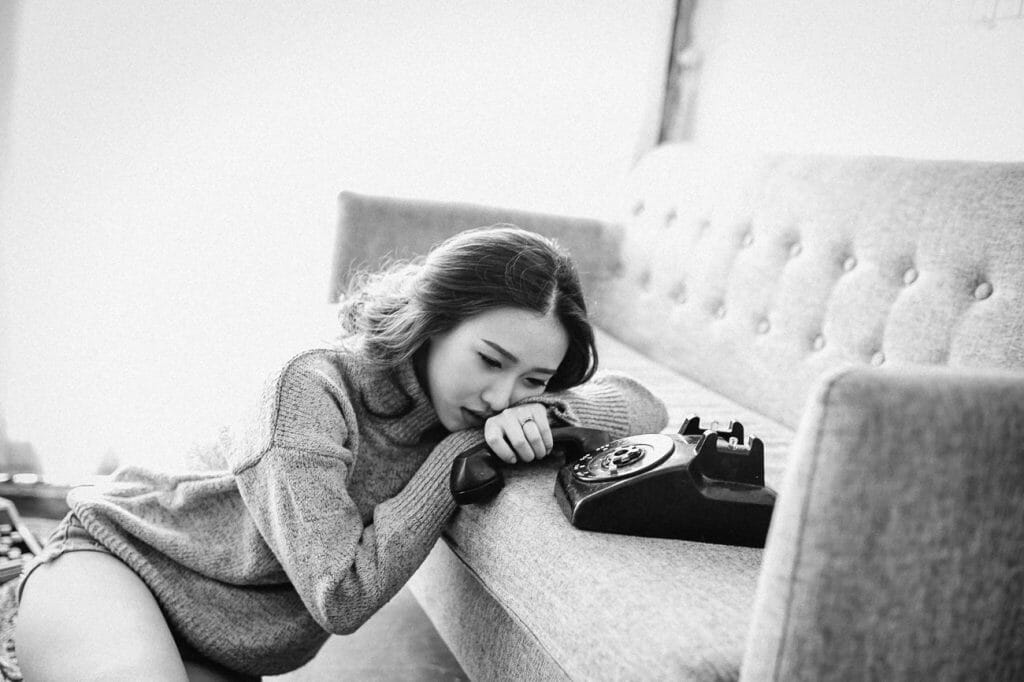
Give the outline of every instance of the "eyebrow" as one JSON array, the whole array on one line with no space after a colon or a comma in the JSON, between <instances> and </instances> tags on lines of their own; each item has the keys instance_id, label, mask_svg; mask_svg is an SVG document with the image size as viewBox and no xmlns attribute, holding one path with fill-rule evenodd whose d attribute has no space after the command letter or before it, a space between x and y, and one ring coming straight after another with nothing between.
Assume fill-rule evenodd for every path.
<instances>
[{"instance_id":1,"label":"eyebrow","mask_svg":"<svg viewBox=\"0 0 1024 682\"><path fill-rule=\"evenodd\" d=\"M485 339L480 339L486 344L492 348L501 355L510 361L518 364L520 361L516 356L495 342ZM543 368L534 368L532 371L539 373L554 375L555 374L555 370Z\"/></svg>"}]
</instances>

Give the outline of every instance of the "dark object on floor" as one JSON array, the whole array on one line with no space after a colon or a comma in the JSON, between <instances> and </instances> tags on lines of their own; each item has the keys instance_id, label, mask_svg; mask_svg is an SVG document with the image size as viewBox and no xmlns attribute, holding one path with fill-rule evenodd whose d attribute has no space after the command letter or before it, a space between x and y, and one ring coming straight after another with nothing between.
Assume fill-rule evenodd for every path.
<instances>
[{"instance_id":1,"label":"dark object on floor","mask_svg":"<svg viewBox=\"0 0 1024 682\"><path fill-rule=\"evenodd\" d=\"M32 532L22 519L20 514L13 502L5 498L0 497L0 582L6 582L19 576L24 564L41 551L41 545Z\"/></svg>"},{"instance_id":2,"label":"dark object on floor","mask_svg":"<svg viewBox=\"0 0 1024 682\"><path fill-rule=\"evenodd\" d=\"M21 682L23 678L17 663L14 642L14 626L17 609L17 580L11 580L0 585L0 682Z\"/></svg>"},{"instance_id":3,"label":"dark object on floor","mask_svg":"<svg viewBox=\"0 0 1024 682\"><path fill-rule=\"evenodd\" d=\"M0 473L0 496L8 499L16 504L22 516L58 520L64 517L69 510L66 499L71 486L50 484L35 474L22 473L18 474Z\"/></svg>"}]
</instances>

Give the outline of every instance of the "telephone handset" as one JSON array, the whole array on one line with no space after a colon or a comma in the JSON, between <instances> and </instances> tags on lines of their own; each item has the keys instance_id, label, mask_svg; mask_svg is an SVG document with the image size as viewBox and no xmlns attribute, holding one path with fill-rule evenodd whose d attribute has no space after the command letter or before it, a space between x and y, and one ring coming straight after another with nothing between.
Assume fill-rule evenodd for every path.
<instances>
[{"instance_id":1,"label":"telephone handset","mask_svg":"<svg viewBox=\"0 0 1024 682\"><path fill-rule=\"evenodd\" d=\"M492 499L504 487L504 478L498 465L500 461L484 443L457 456L453 463L450 478L450 486L455 502L460 505L484 503ZM561 427L552 429L553 449L563 451L567 461L578 459L587 453L609 442L611 438L605 431L580 427Z\"/></svg>"},{"instance_id":2,"label":"telephone handset","mask_svg":"<svg viewBox=\"0 0 1024 682\"><path fill-rule=\"evenodd\" d=\"M613 440L604 431L575 427L552 430L554 442L566 452L566 462L557 475L554 493L559 505L573 526L588 530L759 547L764 545L777 494L764 485L764 449L760 438L744 438L743 425L732 421L727 430L702 427L698 416L690 415L676 434L644 434ZM451 488L457 504L474 504L492 499L503 486L503 475L484 444L457 457L451 471Z\"/></svg>"}]
</instances>

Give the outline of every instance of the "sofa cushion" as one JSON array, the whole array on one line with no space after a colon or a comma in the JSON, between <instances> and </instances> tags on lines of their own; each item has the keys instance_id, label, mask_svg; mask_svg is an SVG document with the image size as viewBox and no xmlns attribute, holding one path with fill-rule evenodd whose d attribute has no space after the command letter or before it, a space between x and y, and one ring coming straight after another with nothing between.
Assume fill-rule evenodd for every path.
<instances>
[{"instance_id":1,"label":"sofa cushion","mask_svg":"<svg viewBox=\"0 0 1024 682\"><path fill-rule=\"evenodd\" d=\"M599 327L596 332L600 367L624 372L635 378L665 402L670 417L665 431L676 432L686 417L693 414L700 416L703 422L737 420L744 425L746 434L759 437L765 444L765 477L767 485L778 491L782 481L789 447L794 435L793 430L763 414L742 406L718 392L678 373L662 364L643 355ZM734 371L725 366L719 373L724 374Z\"/></svg>"},{"instance_id":2,"label":"sofa cushion","mask_svg":"<svg viewBox=\"0 0 1024 682\"><path fill-rule=\"evenodd\" d=\"M727 155L677 143L662 146L645 155L631 176L619 271L595 290L594 311L600 324L644 352L736 400L795 428L810 390L823 373L849 365L899 366L917 364L1024 369L1024 243L1024 163L974 163L862 157Z\"/></svg>"},{"instance_id":3,"label":"sofa cushion","mask_svg":"<svg viewBox=\"0 0 1024 682\"><path fill-rule=\"evenodd\" d=\"M553 499L555 473L560 462L547 460L537 464L505 468L506 486L492 503L461 508L440 545L413 579L410 586L467 672L475 679L648 679L665 678L734 679L738 674L761 558L759 549L581 531L571 526ZM600 331L598 341L602 367L627 371L668 401L674 423L693 411L704 418L741 419L750 434L765 436L768 481L777 485L791 434L790 430L656 364Z\"/></svg>"}]
</instances>

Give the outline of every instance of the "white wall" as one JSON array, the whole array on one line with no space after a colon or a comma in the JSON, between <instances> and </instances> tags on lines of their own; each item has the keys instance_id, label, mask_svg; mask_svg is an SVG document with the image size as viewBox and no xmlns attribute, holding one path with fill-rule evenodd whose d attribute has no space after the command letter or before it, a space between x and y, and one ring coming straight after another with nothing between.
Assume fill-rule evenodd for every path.
<instances>
[{"instance_id":1,"label":"white wall","mask_svg":"<svg viewBox=\"0 0 1024 682\"><path fill-rule=\"evenodd\" d=\"M13 46L20 0L10 0L0 4L0 198L6 181L7 161L10 155L9 132L9 111L12 89L15 51ZM4 455L6 430L5 407L7 400L7 377L9 362L7 358L7 325L3 322L11 316L7 309L6 282L6 272L2 265L4 261L5 240L0 232L0 456Z\"/></svg>"},{"instance_id":2,"label":"white wall","mask_svg":"<svg viewBox=\"0 0 1024 682\"><path fill-rule=\"evenodd\" d=\"M673 14L672 0L641 3L573 0L424 2L150 1L91 0L83 3L33 0L22 3L18 25L6 179L0 198L8 348L4 362L11 438L31 441L43 457L47 473L58 478L88 474L107 451L137 462L168 462L231 418L276 358L305 342L311 328L321 324L339 190L486 202L589 216L612 212L617 179L630 165L660 91Z\"/></svg>"},{"instance_id":3,"label":"white wall","mask_svg":"<svg viewBox=\"0 0 1024 682\"><path fill-rule=\"evenodd\" d=\"M698 2L695 20L696 48L704 56L695 121L695 141L712 145L756 146L771 150L895 155L912 157L1024 161L1024 4L1019 0L869 0L776 0L772 2L710 0Z\"/></svg>"}]
</instances>

